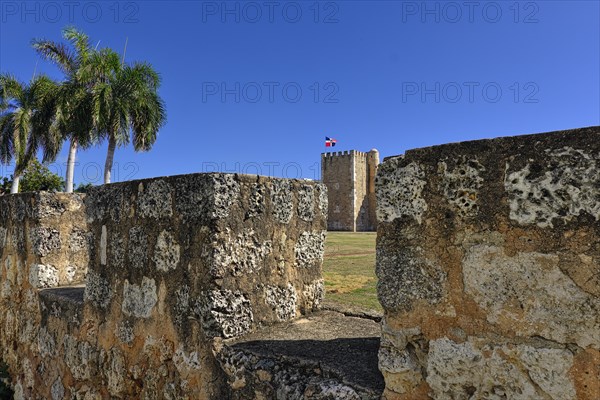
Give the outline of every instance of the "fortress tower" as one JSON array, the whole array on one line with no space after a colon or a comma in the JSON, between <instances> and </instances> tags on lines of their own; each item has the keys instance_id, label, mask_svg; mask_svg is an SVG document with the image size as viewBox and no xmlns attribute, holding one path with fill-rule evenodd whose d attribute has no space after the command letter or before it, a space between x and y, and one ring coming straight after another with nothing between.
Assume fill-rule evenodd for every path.
<instances>
[{"instance_id":1,"label":"fortress tower","mask_svg":"<svg viewBox=\"0 0 600 400\"><path fill-rule=\"evenodd\" d=\"M374 149L367 153L354 150L321 154L321 179L328 189L329 212L328 217L328 230L347 231L376 231L375 200L375 192L374 183L376 171L379 161L379 152Z\"/></svg>"}]
</instances>

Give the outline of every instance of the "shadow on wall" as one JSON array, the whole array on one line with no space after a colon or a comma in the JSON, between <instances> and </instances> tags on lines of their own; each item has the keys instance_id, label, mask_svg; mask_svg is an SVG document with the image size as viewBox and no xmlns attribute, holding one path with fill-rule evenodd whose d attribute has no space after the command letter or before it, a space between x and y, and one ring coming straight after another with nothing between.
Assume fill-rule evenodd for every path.
<instances>
[{"instance_id":1,"label":"shadow on wall","mask_svg":"<svg viewBox=\"0 0 600 400\"><path fill-rule=\"evenodd\" d=\"M0 361L0 400L9 400L13 399L13 392L8 385L10 381L10 377L7 369L7 365Z\"/></svg>"},{"instance_id":2,"label":"shadow on wall","mask_svg":"<svg viewBox=\"0 0 600 400\"><path fill-rule=\"evenodd\" d=\"M373 223L370 219L369 208L369 196L365 195L362 200L356 220L356 231L365 232L372 231L376 230Z\"/></svg>"}]
</instances>

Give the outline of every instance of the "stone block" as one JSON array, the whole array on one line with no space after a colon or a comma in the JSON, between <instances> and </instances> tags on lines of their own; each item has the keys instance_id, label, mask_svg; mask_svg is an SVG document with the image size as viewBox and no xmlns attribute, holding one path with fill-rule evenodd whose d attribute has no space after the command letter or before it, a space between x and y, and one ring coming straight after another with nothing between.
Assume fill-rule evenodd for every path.
<instances>
[{"instance_id":1,"label":"stone block","mask_svg":"<svg viewBox=\"0 0 600 400\"><path fill-rule=\"evenodd\" d=\"M378 224L377 256L378 296L385 310L379 364L386 381L385 399L471 399L600 399L600 126L576 130L458 143L408 151L405 155L387 158L379 168L376 184Z\"/></svg>"},{"instance_id":2,"label":"stone block","mask_svg":"<svg viewBox=\"0 0 600 400\"><path fill-rule=\"evenodd\" d=\"M166 398L221 399L226 391L226 376L212 353L214 340L234 338L266 326L317 310L324 294L321 271L326 225L325 187L315 182L226 174L196 174L120 183L92 188L87 195L42 194L3 196L0 201L0 358L8 363L16 395L25 398ZM334 390L324 387L321 392Z\"/></svg>"}]
</instances>

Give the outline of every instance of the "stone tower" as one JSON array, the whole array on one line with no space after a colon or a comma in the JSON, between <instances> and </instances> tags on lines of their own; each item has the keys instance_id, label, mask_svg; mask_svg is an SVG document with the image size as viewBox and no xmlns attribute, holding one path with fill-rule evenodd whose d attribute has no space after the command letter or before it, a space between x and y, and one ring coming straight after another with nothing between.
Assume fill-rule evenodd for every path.
<instances>
[{"instance_id":1,"label":"stone tower","mask_svg":"<svg viewBox=\"0 0 600 400\"><path fill-rule=\"evenodd\" d=\"M375 200L375 192L374 185L376 170L379 163L379 152L374 149L367 153L354 150L321 154L321 179L328 189L329 210L328 215L328 230L347 231L376 231Z\"/></svg>"}]
</instances>

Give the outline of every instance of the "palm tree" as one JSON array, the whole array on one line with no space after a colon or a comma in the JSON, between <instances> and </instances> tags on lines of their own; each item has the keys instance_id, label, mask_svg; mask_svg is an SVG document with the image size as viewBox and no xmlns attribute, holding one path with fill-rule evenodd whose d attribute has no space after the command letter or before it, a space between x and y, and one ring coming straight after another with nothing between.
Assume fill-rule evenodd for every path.
<instances>
[{"instance_id":1,"label":"palm tree","mask_svg":"<svg viewBox=\"0 0 600 400\"><path fill-rule=\"evenodd\" d=\"M63 31L64 38L69 40L75 49L74 53L61 44L39 40L33 42L34 47L45 58L54 61L65 73L67 78L57 113L57 124L63 132L71 138L71 145L67 173L67 193L72 191L72 177L75 154L78 144L88 146L103 138L108 139L108 150L105 165L104 182L109 183L116 147L128 144L132 138L135 151L148 151L156 140L158 131L166 119L164 104L157 92L160 82L159 76L149 64L139 63L130 66L121 61L117 53L107 48L99 50L90 48L88 36L74 28L68 28Z\"/></svg>"},{"instance_id":2,"label":"palm tree","mask_svg":"<svg viewBox=\"0 0 600 400\"><path fill-rule=\"evenodd\" d=\"M18 193L20 177L40 148L44 151L44 162L53 161L56 157L60 148L56 135L56 131L53 125L56 106L56 94L59 86L49 78L43 75L33 78L29 85L19 81L13 76L6 74L0 74L0 161L6 165L14 160L15 164L11 193Z\"/></svg>"},{"instance_id":3,"label":"palm tree","mask_svg":"<svg viewBox=\"0 0 600 400\"><path fill-rule=\"evenodd\" d=\"M160 78L156 71L147 63L137 63L133 65L118 64L109 80L98 85L93 92L93 109L95 123L100 135L108 139L108 149L105 163L104 178L104 184L110 183L115 150L119 146L128 145L132 140L135 151L148 151L156 141L159 129L165 124L166 114L164 104L157 92L160 82ZM112 55L107 55L105 59L112 60L112 66L117 55L113 51Z\"/></svg>"},{"instance_id":4,"label":"palm tree","mask_svg":"<svg viewBox=\"0 0 600 400\"><path fill-rule=\"evenodd\" d=\"M63 37L70 43L72 48L68 47L64 44L46 40L37 39L32 42L34 49L45 59L54 62L62 71L65 75L65 80L58 91L58 96L55 123L58 131L62 133L62 138L70 140L70 145L67 163L66 184L66 192L70 194L73 190L73 180L75 160L78 147L88 147L97 142L96 132L90 119L91 111L91 91L100 78L87 75L86 79L82 79L82 69L90 69L88 65L96 51L90 47L88 35L72 27L63 29Z\"/></svg>"}]
</instances>

